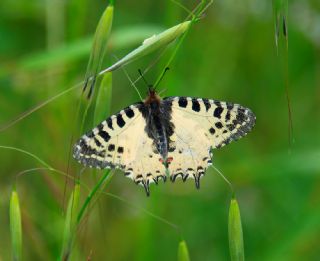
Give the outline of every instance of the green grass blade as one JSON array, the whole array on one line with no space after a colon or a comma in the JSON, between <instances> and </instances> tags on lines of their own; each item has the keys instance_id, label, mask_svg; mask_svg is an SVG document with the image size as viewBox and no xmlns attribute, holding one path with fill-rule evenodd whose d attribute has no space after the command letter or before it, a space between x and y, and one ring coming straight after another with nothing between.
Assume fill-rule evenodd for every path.
<instances>
[{"instance_id":1,"label":"green grass blade","mask_svg":"<svg viewBox=\"0 0 320 261\"><path fill-rule=\"evenodd\" d=\"M243 261L244 259L243 234L242 229L240 212L238 204L236 199L232 197L229 210L228 235L229 233L229 244L231 260L234 261Z\"/></svg>"},{"instance_id":2,"label":"green grass blade","mask_svg":"<svg viewBox=\"0 0 320 261\"><path fill-rule=\"evenodd\" d=\"M124 65L125 65L154 51L166 46L182 35L188 28L191 22L192 21L186 21L168 29L158 35L154 35L144 40L144 42L138 47L114 64L101 72L100 74L107 72L113 71Z\"/></svg>"},{"instance_id":3,"label":"green grass blade","mask_svg":"<svg viewBox=\"0 0 320 261\"><path fill-rule=\"evenodd\" d=\"M88 97L90 97L93 90L98 72L100 69L106 51L107 43L111 30L113 18L113 14L114 8L112 5L109 5L104 12L101 17L96 30L95 34L91 53L86 74L85 78L85 82L84 91L89 84L90 87Z\"/></svg>"},{"instance_id":4,"label":"green grass blade","mask_svg":"<svg viewBox=\"0 0 320 261\"><path fill-rule=\"evenodd\" d=\"M180 261L190 261L189 252L185 241L184 240L180 242L178 248L178 256L177 260Z\"/></svg>"},{"instance_id":5,"label":"green grass blade","mask_svg":"<svg viewBox=\"0 0 320 261\"><path fill-rule=\"evenodd\" d=\"M61 260L67 260L69 259L72 247L72 243L76 232L77 218L78 209L79 205L80 189L80 185L76 184L72 193L69 200L67 210L65 221L62 249L61 256Z\"/></svg>"},{"instance_id":6,"label":"green grass blade","mask_svg":"<svg viewBox=\"0 0 320 261\"><path fill-rule=\"evenodd\" d=\"M96 102L94 116L94 126L95 126L101 122L109 115L110 115L111 106L112 90L112 73L110 72L104 75L100 85L96 99Z\"/></svg>"},{"instance_id":7,"label":"green grass blade","mask_svg":"<svg viewBox=\"0 0 320 261\"><path fill-rule=\"evenodd\" d=\"M89 205L93 198L100 188L102 188L103 185L108 185L111 178L112 178L113 174L114 173L109 170L107 170L94 187L89 194L86 199L79 212L77 216L77 224L81 224L80 223L84 215L85 211Z\"/></svg>"},{"instance_id":8,"label":"green grass blade","mask_svg":"<svg viewBox=\"0 0 320 261\"><path fill-rule=\"evenodd\" d=\"M21 260L22 256L22 234L21 215L19 202L19 198L17 193L14 189L11 194L10 205L10 230L11 234L12 250L13 260L17 261Z\"/></svg>"}]
</instances>

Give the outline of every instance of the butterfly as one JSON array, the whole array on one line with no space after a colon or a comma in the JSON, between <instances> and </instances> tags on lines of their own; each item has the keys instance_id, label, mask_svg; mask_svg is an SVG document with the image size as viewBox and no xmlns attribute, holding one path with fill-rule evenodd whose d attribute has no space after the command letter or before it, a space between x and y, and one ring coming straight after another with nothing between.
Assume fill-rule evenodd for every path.
<instances>
[{"instance_id":1,"label":"butterfly","mask_svg":"<svg viewBox=\"0 0 320 261\"><path fill-rule=\"evenodd\" d=\"M238 104L202 98L180 97L169 97L161 99L153 87L149 87L148 94L145 100L132 105L111 116L81 137L74 147L73 157L83 165L98 169L117 168L123 171L125 176L131 178L135 183L143 186L147 195L151 195L149 186L152 182L158 184L159 180L167 181L167 177L174 182L178 177L185 181L189 178L194 179L196 187L200 188L200 179L212 163L212 149L220 148L246 135L253 128L256 118L251 110Z\"/></svg>"}]
</instances>

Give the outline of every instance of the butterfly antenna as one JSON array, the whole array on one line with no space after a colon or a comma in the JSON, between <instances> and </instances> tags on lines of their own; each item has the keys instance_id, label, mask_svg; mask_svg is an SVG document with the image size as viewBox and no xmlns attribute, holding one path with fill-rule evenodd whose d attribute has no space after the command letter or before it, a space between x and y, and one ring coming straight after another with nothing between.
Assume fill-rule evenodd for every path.
<instances>
[{"instance_id":1,"label":"butterfly antenna","mask_svg":"<svg viewBox=\"0 0 320 261\"><path fill-rule=\"evenodd\" d=\"M164 76L169 69L169 67L166 67L158 81L155 85L154 88L156 89L157 88L159 84L162 80Z\"/></svg>"},{"instance_id":2,"label":"butterfly antenna","mask_svg":"<svg viewBox=\"0 0 320 261\"><path fill-rule=\"evenodd\" d=\"M136 86L134 81L132 81L132 80L127 72L124 67L121 67L123 70L125 74L129 80L131 84L131 86L133 86L137 93L141 101L143 101L142 97L137 87Z\"/></svg>"},{"instance_id":3,"label":"butterfly antenna","mask_svg":"<svg viewBox=\"0 0 320 261\"><path fill-rule=\"evenodd\" d=\"M152 87L152 85L150 84L148 84L148 82L144 76L141 70L142 69L138 69L138 71L140 75L140 76L143 80L148 88Z\"/></svg>"},{"instance_id":4,"label":"butterfly antenna","mask_svg":"<svg viewBox=\"0 0 320 261\"><path fill-rule=\"evenodd\" d=\"M131 85L132 86L133 86L137 93L141 101L143 101L142 97L138 89L135 84L136 81L132 81L132 80L124 67L125 66L121 66L122 69L129 81L130 81ZM113 55L116 60L119 61L119 58L115 55ZM100 71L99 76L101 73Z\"/></svg>"}]
</instances>

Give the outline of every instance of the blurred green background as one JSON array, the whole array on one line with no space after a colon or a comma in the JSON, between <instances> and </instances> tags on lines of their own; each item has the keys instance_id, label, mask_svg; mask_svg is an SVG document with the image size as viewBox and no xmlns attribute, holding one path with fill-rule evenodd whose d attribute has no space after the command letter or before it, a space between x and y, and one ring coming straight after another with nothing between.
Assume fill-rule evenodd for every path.
<instances>
[{"instance_id":1,"label":"blurred green background","mask_svg":"<svg viewBox=\"0 0 320 261\"><path fill-rule=\"evenodd\" d=\"M245 138L214 152L214 163L234 185L241 210L246 260L319 260L320 218L320 2L315 0L290 0L288 11L289 51L287 60L281 41L278 56L275 45L272 0L217 1L207 11L205 16L188 33L159 89L166 89L165 96L190 96L211 98L239 103L252 109L257 118L256 128ZM161 184L151 187L151 197L147 198L143 189L135 185L120 172L114 175L106 191L124 198L124 202L102 194L90 211L89 216L80 228L72 256L74 260L176 260L178 244L181 238L177 230L146 213L143 208L178 226L189 247L191 260L229 260L227 229L230 191L227 185L211 168L201 182L201 189L197 192L193 181ZM1 128L25 111L82 81L84 77L94 31L107 1L72 0L22 1L1 0L0 5L0 121ZM36 171L18 178L17 185L22 211L24 260L55 260L60 255L64 221L63 210L70 194L71 184L67 184L63 176L48 171ZM72 131L78 123L74 120L80 91L78 87L0 133L0 145L14 146L31 152L58 169L66 172ZM142 1L116 1L115 6L114 21L110 43L104 66L108 66L140 44L143 39L183 21L188 14L172 1ZM41 166L35 160L18 152L0 149L0 260L11 260L11 247L9 229L9 199L16 174L24 170ZM112 112L114 113L139 99L122 69L113 74ZM137 69L147 67L159 57L158 52L125 66L133 80L138 77ZM149 82L155 82L170 54L170 49L146 75ZM285 81L288 81L293 123L293 142L289 143L288 112L285 90ZM98 177L86 170L80 181L92 188ZM182 1L191 10L198 3L194 1ZM143 96L147 88L142 81L138 85ZM81 195L83 201L89 192L83 187ZM285 65L288 61L289 71L286 75Z\"/></svg>"}]
</instances>

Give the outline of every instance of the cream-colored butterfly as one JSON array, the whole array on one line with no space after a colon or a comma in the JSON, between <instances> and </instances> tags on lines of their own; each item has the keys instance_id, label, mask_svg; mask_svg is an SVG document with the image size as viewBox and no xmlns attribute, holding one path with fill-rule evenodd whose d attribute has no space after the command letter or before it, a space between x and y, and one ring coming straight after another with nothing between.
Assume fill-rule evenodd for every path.
<instances>
[{"instance_id":1,"label":"cream-colored butterfly","mask_svg":"<svg viewBox=\"0 0 320 261\"><path fill-rule=\"evenodd\" d=\"M111 116L96 127L81 137L74 147L74 158L84 165L101 169L110 168L118 168L124 171L125 176L129 177L137 184L143 185L147 194L150 195L149 184L153 182L157 184L160 178L165 181L168 176L173 181L180 176L184 181L188 178L193 178L198 189L200 185L199 181L211 163L211 149L219 148L246 135L251 130L255 123L255 116L249 109L236 104L200 98L180 97L169 97L161 99L153 88L149 88L149 94L145 100L130 106Z\"/></svg>"}]
</instances>

